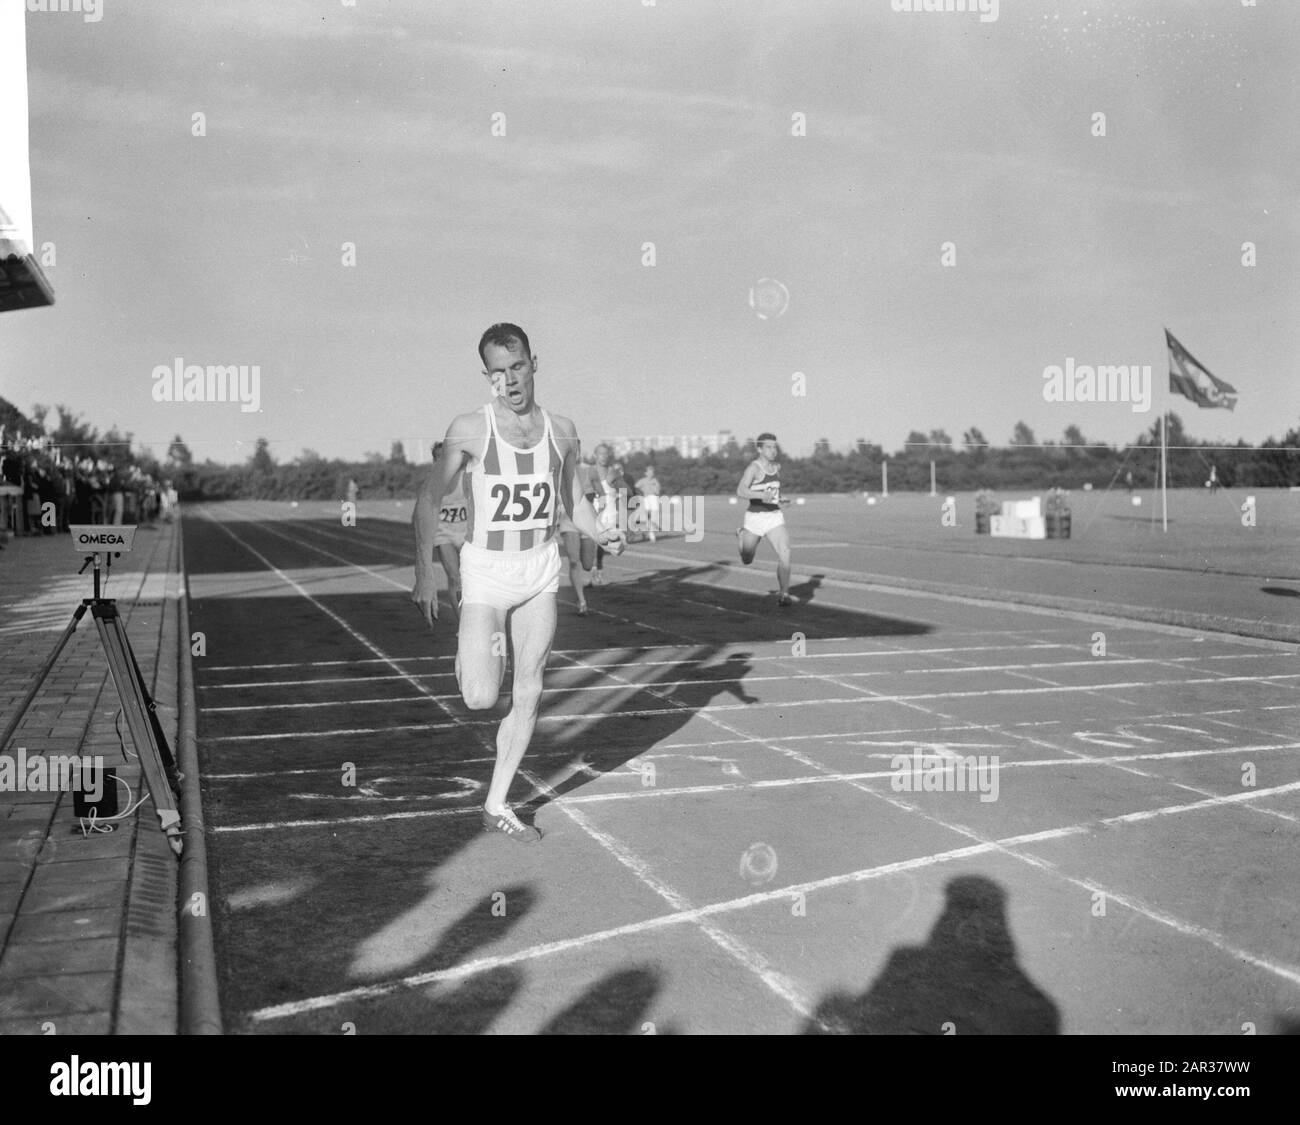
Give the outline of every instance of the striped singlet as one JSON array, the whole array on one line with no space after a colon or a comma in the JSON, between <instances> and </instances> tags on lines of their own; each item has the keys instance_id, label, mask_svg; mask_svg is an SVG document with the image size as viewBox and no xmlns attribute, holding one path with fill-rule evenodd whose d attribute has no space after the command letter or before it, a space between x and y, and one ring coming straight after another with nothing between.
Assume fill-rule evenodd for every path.
<instances>
[{"instance_id":1,"label":"striped singlet","mask_svg":"<svg viewBox=\"0 0 1300 1125\"><path fill-rule=\"evenodd\" d=\"M489 426L480 461L464 473L468 513L467 542L490 551L521 552L540 546L553 537L557 524L563 459L554 439L549 414L543 409L544 431L536 445L524 451L507 443L499 433L491 403L484 406Z\"/></svg>"},{"instance_id":2,"label":"striped singlet","mask_svg":"<svg viewBox=\"0 0 1300 1125\"><path fill-rule=\"evenodd\" d=\"M769 471L765 469L763 477L754 483L751 487L760 488L775 485L775 490L768 492L769 500L761 500L751 497L747 510L755 512L771 512L780 510L779 498L780 494L780 485L779 481L780 463L778 463Z\"/></svg>"}]
</instances>

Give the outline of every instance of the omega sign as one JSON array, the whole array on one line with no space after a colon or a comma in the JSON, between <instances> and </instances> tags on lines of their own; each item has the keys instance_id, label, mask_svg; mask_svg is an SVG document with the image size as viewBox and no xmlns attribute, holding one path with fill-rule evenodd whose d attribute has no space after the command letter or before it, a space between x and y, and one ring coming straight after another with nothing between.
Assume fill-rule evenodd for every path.
<instances>
[{"instance_id":1,"label":"omega sign","mask_svg":"<svg viewBox=\"0 0 1300 1125\"><path fill-rule=\"evenodd\" d=\"M130 552L137 525L70 525L72 543L75 551L82 555L95 552Z\"/></svg>"}]
</instances>

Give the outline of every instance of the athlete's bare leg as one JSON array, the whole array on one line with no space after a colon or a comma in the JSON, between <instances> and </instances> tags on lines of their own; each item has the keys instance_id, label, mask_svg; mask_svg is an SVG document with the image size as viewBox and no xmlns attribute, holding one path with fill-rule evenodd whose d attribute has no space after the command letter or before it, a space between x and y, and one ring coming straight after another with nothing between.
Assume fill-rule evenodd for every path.
<instances>
[{"instance_id":1,"label":"athlete's bare leg","mask_svg":"<svg viewBox=\"0 0 1300 1125\"><path fill-rule=\"evenodd\" d=\"M584 590L590 579L590 572L594 564L596 547L595 543L577 532L563 532L562 539L565 553L568 559L568 567L570 582L574 591L580 614L585 614L587 608Z\"/></svg>"},{"instance_id":2,"label":"athlete's bare leg","mask_svg":"<svg viewBox=\"0 0 1300 1125\"><path fill-rule=\"evenodd\" d=\"M780 524L769 532L767 537L778 558L778 582L780 595L787 596L790 582L791 570L790 545L788 530L784 524Z\"/></svg>"},{"instance_id":3,"label":"athlete's bare leg","mask_svg":"<svg viewBox=\"0 0 1300 1125\"><path fill-rule=\"evenodd\" d=\"M541 698L544 673L556 627L556 597L554 593L542 593L513 610L510 617L510 634L513 652L512 705L497 732L497 758L484 807L489 814L498 815L505 809L508 791L533 734Z\"/></svg>"},{"instance_id":4,"label":"athlete's bare leg","mask_svg":"<svg viewBox=\"0 0 1300 1125\"><path fill-rule=\"evenodd\" d=\"M738 542L741 561L747 566L751 564L762 538L742 527L738 532Z\"/></svg>"},{"instance_id":5,"label":"athlete's bare leg","mask_svg":"<svg viewBox=\"0 0 1300 1125\"><path fill-rule=\"evenodd\" d=\"M481 603L469 603L461 607L458 634L458 646L455 669L463 700L470 710L487 710L496 704L506 663L506 611Z\"/></svg>"}]
</instances>

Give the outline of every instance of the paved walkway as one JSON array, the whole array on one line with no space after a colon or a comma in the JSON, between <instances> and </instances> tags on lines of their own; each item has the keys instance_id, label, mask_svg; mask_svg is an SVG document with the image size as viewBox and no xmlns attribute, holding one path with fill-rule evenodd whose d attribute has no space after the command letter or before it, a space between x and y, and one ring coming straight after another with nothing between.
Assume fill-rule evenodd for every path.
<instances>
[{"instance_id":1,"label":"paved walkway","mask_svg":"<svg viewBox=\"0 0 1300 1125\"><path fill-rule=\"evenodd\" d=\"M0 1034L172 1034L178 1031L177 948L177 866L149 801L107 833L82 834L69 792L16 792L10 782L0 787ZM29 763L38 755L99 755L130 788L133 803L141 796L142 780L124 717L120 724L130 757L124 758L114 726L120 705L92 618L84 617L0 759L16 771L21 748ZM82 598L92 594L91 574L76 575L81 562L66 535L11 539L0 554L0 728L6 723ZM179 540L177 525L139 529L134 550L116 561L104 596L115 597L173 753L177 748ZM119 810L128 808L125 790L119 785Z\"/></svg>"}]
</instances>

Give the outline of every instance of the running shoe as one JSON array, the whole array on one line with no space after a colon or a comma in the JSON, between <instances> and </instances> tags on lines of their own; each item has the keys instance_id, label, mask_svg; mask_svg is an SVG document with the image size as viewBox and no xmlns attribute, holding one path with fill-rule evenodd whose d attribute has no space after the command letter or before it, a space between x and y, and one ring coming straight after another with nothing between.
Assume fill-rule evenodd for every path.
<instances>
[{"instance_id":1,"label":"running shoe","mask_svg":"<svg viewBox=\"0 0 1300 1125\"><path fill-rule=\"evenodd\" d=\"M501 814L495 815L489 813L486 809L482 809L482 822L484 831L502 834L517 842L529 844L539 841L542 837L539 831L522 823L511 809L507 808Z\"/></svg>"},{"instance_id":2,"label":"running shoe","mask_svg":"<svg viewBox=\"0 0 1300 1125\"><path fill-rule=\"evenodd\" d=\"M794 600L788 593L783 593L778 596L777 604L780 606L790 606L794 604Z\"/></svg>"},{"instance_id":3,"label":"running shoe","mask_svg":"<svg viewBox=\"0 0 1300 1125\"><path fill-rule=\"evenodd\" d=\"M577 612L578 615L584 617L588 615L588 607L585 602L578 605Z\"/></svg>"},{"instance_id":4,"label":"running shoe","mask_svg":"<svg viewBox=\"0 0 1300 1125\"><path fill-rule=\"evenodd\" d=\"M603 572L599 569L597 569L592 571L592 584L597 586L604 585Z\"/></svg>"}]
</instances>

